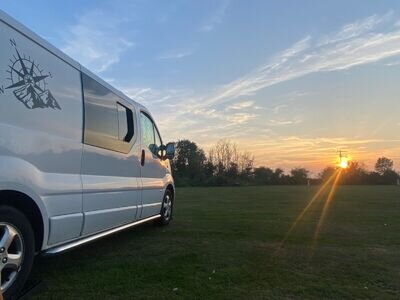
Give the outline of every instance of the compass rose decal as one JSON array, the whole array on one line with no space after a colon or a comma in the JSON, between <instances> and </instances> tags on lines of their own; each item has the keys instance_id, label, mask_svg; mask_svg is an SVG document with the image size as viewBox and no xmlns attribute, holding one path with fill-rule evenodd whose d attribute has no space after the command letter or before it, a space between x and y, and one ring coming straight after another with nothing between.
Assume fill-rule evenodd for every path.
<instances>
[{"instance_id":1,"label":"compass rose decal","mask_svg":"<svg viewBox=\"0 0 400 300\"><path fill-rule=\"evenodd\" d=\"M11 65L9 65L10 70L7 70L11 84L5 89L12 89L15 97L29 109L43 108L62 109L48 88L47 87L46 79L52 77L50 73L46 74L40 69L38 64L36 64L34 60L29 57L21 56L17 48L17 46L14 40L10 40L11 44L15 49L16 53L11 60Z\"/></svg>"}]
</instances>

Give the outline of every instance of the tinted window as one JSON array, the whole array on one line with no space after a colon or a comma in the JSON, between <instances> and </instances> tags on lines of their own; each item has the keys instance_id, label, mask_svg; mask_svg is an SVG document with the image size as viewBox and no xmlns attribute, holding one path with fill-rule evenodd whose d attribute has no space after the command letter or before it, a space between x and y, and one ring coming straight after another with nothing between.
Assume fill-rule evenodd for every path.
<instances>
[{"instance_id":1,"label":"tinted window","mask_svg":"<svg viewBox=\"0 0 400 300\"><path fill-rule=\"evenodd\" d=\"M141 116L142 139L142 142L143 146L148 148L148 149L154 153L155 149L155 147L154 126L152 120L142 113Z\"/></svg>"},{"instance_id":2,"label":"tinted window","mask_svg":"<svg viewBox=\"0 0 400 300\"><path fill-rule=\"evenodd\" d=\"M129 144L134 134L134 127L133 112L122 104L118 103L121 99L108 89L91 78L84 74L82 74L84 94L85 110L85 122L84 143L94 146L121 152L129 152Z\"/></svg>"},{"instance_id":3,"label":"tinted window","mask_svg":"<svg viewBox=\"0 0 400 300\"><path fill-rule=\"evenodd\" d=\"M118 140L118 120L117 103L112 100L112 93L92 79L84 75L83 80L84 85L85 107L85 136L88 137L93 134L97 134L101 135L105 138Z\"/></svg>"}]
</instances>

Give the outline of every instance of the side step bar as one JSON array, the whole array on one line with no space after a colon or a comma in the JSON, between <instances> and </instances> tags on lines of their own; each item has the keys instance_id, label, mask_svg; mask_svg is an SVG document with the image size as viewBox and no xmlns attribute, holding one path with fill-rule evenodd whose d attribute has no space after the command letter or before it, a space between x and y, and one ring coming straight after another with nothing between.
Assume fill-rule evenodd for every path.
<instances>
[{"instance_id":1,"label":"side step bar","mask_svg":"<svg viewBox=\"0 0 400 300\"><path fill-rule=\"evenodd\" d=\"M113 234L119 232L136 226L147 222L153 220L160 218L162 216L159 214L154 216L144 219L131 223L127 224L93 235L77 240L48 249L43 252L43 255L53 255L58 254L77 247L96 240Z\"/></svg>"}]
</instances>

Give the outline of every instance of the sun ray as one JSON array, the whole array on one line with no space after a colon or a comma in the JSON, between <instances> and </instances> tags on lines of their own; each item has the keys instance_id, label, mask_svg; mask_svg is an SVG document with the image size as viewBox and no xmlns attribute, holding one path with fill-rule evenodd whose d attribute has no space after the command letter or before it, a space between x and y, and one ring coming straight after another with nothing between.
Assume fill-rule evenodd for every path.
<instances>
[{"instance_id":1,"label":"sun ray","mask_svg":"<svg viewBox=\"0 0 400 300\"><path fill-rule=\"evenodd\" d=\"M320 196L326 189L327 187L332 181L339 173L341 171L337 170L326 181L319 189L316 193L311 199L306 206L302 211L297 217L289 229L280 243L277 249L277 251L279 251L289 237L292 232L300 221L301 221L305 214L309 209L312 205Z\"/></svg>"},{"instance_id":2,"label":"sun ray","mask_svg":"<svg viewBox=\"0 0 400 300\"><path fill-rule=\"evenodd\" d=\"M321 231L321 229L325 221L329 207L332 201L336 191L338 184L339 180L343 170L341 169L340 169L336 176L333 184L323 207L320 218L318 223L316 229L314 236L312 249L314 250L317 244L318 239Z\"/></svg>"}]
</instances>

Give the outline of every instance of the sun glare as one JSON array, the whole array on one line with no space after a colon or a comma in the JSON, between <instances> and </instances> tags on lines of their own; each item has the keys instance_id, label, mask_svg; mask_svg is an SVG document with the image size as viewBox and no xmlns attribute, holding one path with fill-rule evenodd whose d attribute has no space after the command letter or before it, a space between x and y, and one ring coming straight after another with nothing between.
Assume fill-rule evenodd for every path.
<instances>
[{"instance_id":1,"label":"sun glare","mask_svg":"<svg viewBox=\"0 0 400 300\"><path fill-rule=\"evenodd\" d=\"M344 157L342 157L339 163L339 167L342 169L344 169L348 168L349 164L348 159Z\"/></svg>"}]
</instances>

